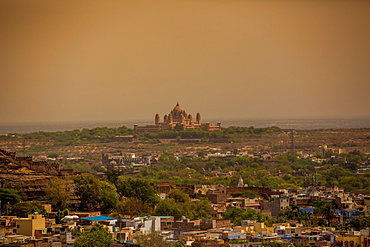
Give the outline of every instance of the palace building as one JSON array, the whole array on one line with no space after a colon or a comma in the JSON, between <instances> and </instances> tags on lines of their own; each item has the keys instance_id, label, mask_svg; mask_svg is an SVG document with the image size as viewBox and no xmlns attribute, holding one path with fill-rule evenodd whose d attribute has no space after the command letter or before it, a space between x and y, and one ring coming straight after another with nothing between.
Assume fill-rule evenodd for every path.
<instances>
[{"instance_id":1,"label":"palace building","mask_svg":"<svg viewBox=\"0 0 370 247\"><path fill-rule=\"evenodd\" d=\"M185 110L177 103L177 104L173 109L168 115L164 115L163 122L161 122L159 114L155 115L155 125L138 126L137 124L134 125L134 129L136 133L152 132L156 132L160 130L164 130L180 128L185 130L188 129L194 129L199 128L205 131L217 130L221 129L221 123L219 122L216 124L211 124L208 122L202 123L200 113L197 112L195 122L191 114L187 114Z\"/></svg>"}]
</instances>

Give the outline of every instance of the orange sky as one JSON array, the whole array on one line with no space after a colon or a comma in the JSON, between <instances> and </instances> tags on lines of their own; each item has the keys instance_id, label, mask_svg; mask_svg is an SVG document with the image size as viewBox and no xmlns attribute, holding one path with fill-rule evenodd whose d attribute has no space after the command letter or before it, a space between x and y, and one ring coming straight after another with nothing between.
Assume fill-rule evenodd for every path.
<instances>
[{"instance_id":1,"label":"orange sky","mask_svg":"<svg viewBox=\"0 0 370 247\"><path fill-rule=\"evenodd\" d=\"M0 123L21 122L113 120L124 121L154 119L154 113L167 114L178 102L189 113L194 114L199 111L204 119L258 119L332 117L370 117L370 1L310 0L279 1L275 0L176 0L161 1L153 0L116 0L94 1L90 0L36 1L1 0L0 7Z\"/></svg>"}]
</instances>

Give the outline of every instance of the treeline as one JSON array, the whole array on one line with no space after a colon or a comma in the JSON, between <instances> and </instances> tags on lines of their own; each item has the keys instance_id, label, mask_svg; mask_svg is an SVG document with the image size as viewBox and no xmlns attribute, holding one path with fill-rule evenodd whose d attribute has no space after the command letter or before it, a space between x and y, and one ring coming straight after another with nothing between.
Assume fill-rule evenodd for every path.
<instances>
[{"instance_id":1,"label":"treeline","mask_svg":"<svg viewBox=\"0 0 370 247\"><path fill-rule=\"evenodd\" d=\"M184 138L228 138L237 137L256 134L260 134L274 132L281 132L282 130L278 127L275 126L263 128L243 127L232 126L230 127L224 128L220 130L209 131L205 131L200 129L176 130L165 130L159 131L155 133L143 133L139 136L150 138L175 138L179 137Z\"/></svg>"},{"instance_id":2,"label":"treeline","mask_svg":"<svg viewBox=\"0 0 370 247\"><path fill-rule=\"evenodd\" d=\"M25 139L50 139L56 142L54 144L65 145L71 145L75 143L88 142L108 142L112 140L115 136L132 135L134 130L124 126L122 126L117 128L99 127L91 129L86 129L69 131L47 132L42 132L44 131L22 134L21 137Z\"/></svg>"},{"instance_id":3,"label":"treeline","mask_svg":"<svg viewBox=\"0 0 370 247\"><path fill-rule=\"evenodd\" d=\"M241 127L233 126L219 130L211 131L206 131L199 129L195 129L181 130L181 128L177 130L174 129L162 130L155 133L147 133L135 134L134 130L125 126L122 126L117 128L99 127L91 129L87 129L67 131L47 132L42 131L22 134L10 134L1 136L2 139L8 139L20 137L26 139L38 139L43 140L48 139L54 141L54 145L59 145L66 146L78 143L95 143L102 142L102 143L111 141L118 136L133 135L144 140L151 139L170 138L168 139L185 138L197 138L206 140L209 138L213 138L217 139L224 138L239 138L250 135L258 135L273 132L282 132L280 128L275 126L263 128L245 127Z\"/></svg>"}]
</instances>

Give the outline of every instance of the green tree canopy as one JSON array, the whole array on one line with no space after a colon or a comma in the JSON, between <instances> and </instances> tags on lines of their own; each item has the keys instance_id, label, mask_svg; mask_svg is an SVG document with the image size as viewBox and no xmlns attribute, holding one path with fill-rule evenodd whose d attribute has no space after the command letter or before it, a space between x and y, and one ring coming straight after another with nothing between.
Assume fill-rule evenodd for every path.
<instances>
[{"instance_id":1,"label":"green tree canopy","mask_svg":"<svg viewBox=\"0 0 370 247\"><path fill-rule=\"evenodd\" d=\"M0 198L2 205L4 205L8 203L12 205L20 201L21 199L21 198L17 190L12 189L8 188L0 188Z\"/></svg>"},{"instance_id":2,"label":"green tree canopy","mask_svg":"<svg viewBox=\"0 0 370 247\"><path fill-rule=\"evenodd\" d=\"M76 247L88 247L86 246L93 247L106 247L110 245L110 244L115 242L114 241L112 234L108 232L108 230L102 224L96 223L92 228L90 232L83 233L75 240L74 245Z\"/></svg>"},{"instance_id":3,"label":"green tree canopy","mask_svg":"<svg viewBox=\"0 0 370 247\"><path fill-rule=\"evenodd\" d=\"M79 175L73 178L73 179L75 186L75 194L80 198L81 202L81 209L90 210L88 211L93 210L99 208L100 194L100 187L99 180L94 177L95 176L89 175Z\"/></svg>"},{"instance_id":4,"label":"green tree canopy","mask_svg":"<svg viewBox=\"0 0 370 247\"><path fill-rule=\"evenodd\" d=\"M210 201L206 198L201 198L200 200L193 202L190 205L190 210L192 214L192 218L195 219L212 219L211 212L212 209Z\"/></svg>"},{"instance_id":5,"label":"green tree canopy","mask_svg":"<svg viewBox=\"0 0 370 247\"><path fill-rule=\"evenodd\" d=\"M327 221L329 226L331 225L331 221L334 217L335 213L335 206L333 203L326 201L318 200L320 201L316 201L312 204L314 207L314 213L322 215Z\"/></svg>"},{"instance_id":6,"label":"green tree canopy","mask_svg":"<svg viewBox=\"0 0 370 247\"><path fill-rule=\"evenodd\" d=\"M280 216L288 220L296 220L300 222L301 223L305 223L309 220L311 219L311 213L300 210L298 206L294 205L292 205L282 209L280 212Z\"/></svg>"},{"instance_id":7,"label":"green tree canopy","mask_svg":"<svg viewBox=\"0 0 370 247\"><path fill-rule=\"evenodd\" d=\"M177 220L181 218L183 216L181 211L176 203L173 199L163 199L165 200L161 200L156 207L153 213L153 215L162 216L172 216Z\"/></svg>"},{"instance_id":8,"label":"green tree canopy","mask_svg":"<svg viewBox=\"0 0 370 247\"><path fill-rule=\"evenodd\" d=\"M33 213L36 212L44 214L46 213L44 206L42 205L38 202L27 201L25 202L19 202L15 204L14 205L12 211L13 214L19 217L28 217L28 215Z\"/></svg>"},{"instance_id":9,"label":"green tree canopy","mask_svg":"<svg viewBox=\"0 0 370 247\"><path fill-rule=\"evenodd\" d=\"M112 183L105 181L101 180L100 182L99 180L100 192L99 198L100 204L100 209L104 214L112 212L116 207L119 201L119 196L116 190L116 188Z\"/></svg>"},{"instance_id":10,"label":"green tree canopy","mask_svg":"<svg viewBox=\"0 0 370 247\"><path fill-rule=\"evenodd\" d=\"M246 210L238 208L235 208L230 211L225 211L223 214L223 219L230 219L234 226L235 225L240 225L242 220L255 220L258 222L267 222L268 218L261 213L256 211L256 210L249 208Z\"/></svg>"},{"instance_id":11,"label":"green tree canopy","mask_svg":"<svg viewBox=\"0 0 370 247\"><path fill-rule=\"evenodd\" d=\"M75 194L80 197L81 203L81 209L90 210L102 210L103 213L108 213L116 207L119 199L115 186L109 182L98 179L91 175L79 175L75 177L74 176L73 180L75 184Z\"/></svg>"},{"instance_id":12,"label":"green tree canopy","mask_svg":"<svg viewBox=\"0 0 370 247\"><path fill-rule=\"evenodd\" d=\"M138 199L151 205L156 205L160 199L158 198L156 189L146 180L133 178L129 177L117 182L117 190L120 196L131 198L133 197Z\"/></svg>"},{"instance_id":13,"label":"green tree canopy","mask_svg":"<svg viewBox=\"0 0 370 247\"><path fill-rule=\"evenodd\" d=\"M72 186L71 181L64 178L53 178L49 183L46 190L46 193L52 205L55 210L62 210L66 208L68 208L71 198L72 194Z\"/></svg>"},{"instance_id":14,"label":"green tree canopy","mask_svg":"<svg viewBox=\"0 0 370 247\"><path fill-rule=\"evenodd\" d=\"M190 197L186 193L181 190L177 189L173 189L167 194L168 198L173 199L174 199L176 203L189 203L191 201Z\"/></svg>"},{"instance_id":15,"label":"green tree canopy","mask_svg":"<svg viewBox=\"0 0 370 247\"><path fill-rule=\"evenodd\" d=\"M365 229L366 227L370 227L370 216L359 216L350 220L345 224L345 228L350 228L355 230L358 231L362 229Z\"/></svg>"},{"instance_id":16,"label":"green tree canopy","mask_svg":"<svg viewBox=\"0 0 370 247\"><path fill-rule=\"evenodd\" d=\"M151 213L153 209L152 208L151 206L144 202L136 198L128 198L123 201L119 202L118 206L117 207L117 212L122 215L131 218Z\"/></svg>"},{"instance_id":17,"label":"green tree canopy","mask_svg":"<svg viewBox=\"0 0 370 247\"><path fill-rule=\"evenodd\" d=\"M112 184L116 184L116 181L117 183L119 177L121 174L119 170L118 170L112 169L114 170L106 171L105 173L107 176L108 181L112 183Z\"/></svg>"}]
</instances>

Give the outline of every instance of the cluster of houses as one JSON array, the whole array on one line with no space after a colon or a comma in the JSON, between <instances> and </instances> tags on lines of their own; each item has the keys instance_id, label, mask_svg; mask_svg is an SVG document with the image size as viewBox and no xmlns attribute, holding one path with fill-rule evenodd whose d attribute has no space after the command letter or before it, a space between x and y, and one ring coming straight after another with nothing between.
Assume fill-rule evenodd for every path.
<instances>
[{"instance_id":1,"label":"cluster of houses","mask_svg":"<svg viewBox=\"0 0 370 247\"><path fill-rule=\"evenodd\" d=\"M206 220L184 218L176 221L173 216L152 216L132 218L116 217L109 217L96 212L75 212L63 218L60 222L56 222L56 213L52 213L51 206L46 208L49 213L48 218L36 213L30 215L26 218L18 218L14 216L0 216L0 246L23 246L27 247L62 246L74 246L75 237L71 234L74 229L84 232L89 231L94 223L98 222L105 225L112 234L118 243L111 246L125 246L140 247L134 242L135 234L141 234L158 233L166 242L165 246L171 246L183 240L186 246L201 247L199 246L219 247L228 245L232 247L257 247L265 245L267 241L300 247L312 246L365 247L370 247L370 229L364 229L360 231L348 230L337 230L332 227L315 227L319 221L325 222L325 217L315 213L312 203L319 200L324 200L337 205L332 223L341 224L360 215L370 215L370 200L369 191L358 190L348 193L337 187L312 186L302 190L275 190L265 187L247 186L240 177L238 186L230 187L219 185L177 185L166 182L161 182L154 184L161 198L167 198L168 193L173 189L183 190L193 200L207 198L211 203L211 212L212 219ZM271 218L278 218L281 210L294 204L301 210L312 214L311 219L303 225L296 221L289 221L268 226L264 223L251 220L241 221L241 226L233 226L229 220L223 219L224 212L230 211L236 208L245 209L253 209ZM103 155L103 161L107 167L113 169L135 164L139 166L148 165L156 161L150 157L138 157L134 154L126 154L122 153L117 155L107 154ZM14 154L10 155L3 151L3 163L8 165L29 162L28 160L17 161ZM236 157L232 152L224 155L218 154L211 156L224 159ZM253 192L256 196L245 196ZM239 155L248 155L244 153Z\"/></svg>"},{"instance_id":2,"label":"cluster of houses","mask_svg":"<svg viewBox=\"0 0 370 247\"><path fill-rule=\"evenodd\" d=\"M325 217L315 213L311 204L318 200L326 200L336 205L335 216L333 222L339 224L357 216L370 214L370 196L364 196L358 191L354 193L346 193L338 187L310 187L304 190L294 191L273 190L269 188L242 186L242 179L238 187L226 187L218 185L176 185L162 182L154 184L163 199L171 189L178 189L184 191L195 201L204 196L211 201L213 219L206 220L182 218L176 221L173 216L152 216L132 218L116 217L110 217L102 215L98 212L76 212L66 216L57 224L55 218L55 213L51 212L48 218L36 213L30 215L26 218L17 218L13 216L3 216L0 220L0 246L73 246L75 238L71 234L72 229L77 229L83 232L89 231L95 222L103 223L118 242L111 246L138 246L134 240L136 234L149 234L155 232L167 241L165 245L169 247L181 240L188 246L198 247L202 246L219 247L228 245L232 247L261 247L265 245L266 241L300 247L314 246L318 247L327 246L350 247L370 247L370 229L363 229L359 231L349 230L337 230L333 227L314 227L320 219L325 221ZM251 208L271 218L277 218L281 209L294 205L304 211L312 213L311 219L303 224L293 220L268 226L264 223L253 220L243 220L239 226L233 226L229 220L222 219L223 212L232 210L236 208L245 209ZM242 196L245 191L253 191L259 196L249 197Z\"/></svg>"}]
</instances>

